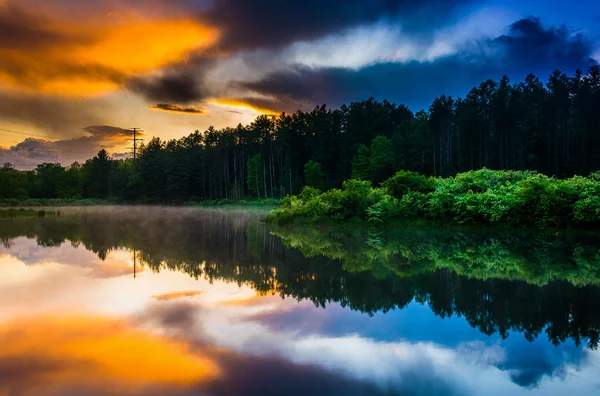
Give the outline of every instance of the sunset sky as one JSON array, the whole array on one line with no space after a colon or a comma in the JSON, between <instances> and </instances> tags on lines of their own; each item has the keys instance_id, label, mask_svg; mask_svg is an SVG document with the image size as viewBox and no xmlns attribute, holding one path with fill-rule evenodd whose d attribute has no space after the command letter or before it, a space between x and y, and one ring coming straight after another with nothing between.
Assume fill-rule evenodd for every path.
<instances>
[{"instance_id":1,"label":"sunset sky","mask_svg":"<svg viewBox=\"0 0 600 396\"><path fill-rule=\"evenodd\" d=\"M556 67L568 73L600 61L600 6L596 1L516 0L455 1L437 0L410 1L396 0L309 0L303 1L249 0L0 0L0 163L9 161L22 169L32 169L38 162L59 162L65 165L90 158L102 147L117 155L129 147L127 128L142 127L147 135L171 139L213 126L222 127L248 123L259 114L308 110L323 102L332 107L371 96L405 104L415 111L428 107L433 98L444 93L455 96L465 95L470 87L487 78L499 79L504 73L516 82L532 71L544 79Z\"/></svg>"}]
</instances>

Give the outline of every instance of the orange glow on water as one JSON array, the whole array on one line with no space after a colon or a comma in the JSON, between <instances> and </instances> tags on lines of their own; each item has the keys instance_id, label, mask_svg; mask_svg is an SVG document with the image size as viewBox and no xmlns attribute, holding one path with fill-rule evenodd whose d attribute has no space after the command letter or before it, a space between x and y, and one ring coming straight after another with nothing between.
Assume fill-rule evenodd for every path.
<instances>
[{"instance_id":1,"label":"orange glow on water","mask_svg":"<svg viewBox=\"0 0 600 396\"><path fill-rule=\"evenodd\" d=\"M128 392L145 387L168 386L187 386L204 382L218 376L219 369L214 361L191 352L185 344L169 340L132 329L123 321L94 317L70 317L66 318L39 318L14 322L0 327L0 361L22 362L13 368L11 378L5 378L0 385L0 395L17 389L26 394L35 394L43 389L57 391L79 387L107 387L120 392Z\"/></svg>"}]
</instances>

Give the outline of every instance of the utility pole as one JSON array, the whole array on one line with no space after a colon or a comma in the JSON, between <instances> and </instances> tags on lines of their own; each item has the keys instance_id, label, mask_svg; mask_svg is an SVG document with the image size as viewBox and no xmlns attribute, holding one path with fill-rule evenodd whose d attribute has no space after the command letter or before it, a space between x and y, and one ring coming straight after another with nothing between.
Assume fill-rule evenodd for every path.
<instances>
[{"instance_id":1,"label":"utility pole","mask_svg":"<svg viewBox=\"0 0 600 396\"><path fill-rule=\"evenodd\" d=\"M137 138L137 134L138 132L142 132L144 131L139 128L130 128L132 129L128 129L133 132L133 139L126 139L128 140L132 140L133 142L133 157L134 159L137 158L137 143L138 141L142 141L145 139L139 139Z\"/></svg>"}]
</instances>

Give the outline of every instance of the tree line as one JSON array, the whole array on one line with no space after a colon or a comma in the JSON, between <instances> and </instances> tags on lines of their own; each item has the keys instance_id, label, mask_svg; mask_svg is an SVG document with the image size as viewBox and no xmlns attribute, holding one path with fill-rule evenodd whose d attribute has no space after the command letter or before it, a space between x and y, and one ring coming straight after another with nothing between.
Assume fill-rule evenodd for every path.
<instances>
[{"instance_id":1,"label":"tree line","mask_svg":"<svg viewBox=\"0 0 600 396\"><path fill-rule=\"evenodd\" d=\"M359 178L378 183L388 178L398 170L407 170L433 176L452 176L459 172L483 168L494 169L533 170L560 178L587 174L600 168L600 66L596 65L583 72L578 70L570 76L557 70L544 83L532 73L522 82L512 83L505 75L500 81L488 80L471 89L463 99L443 95L435 99L427 111L412 112L408 107L372 98L331 109L324 105L310 111L276 116L260 115L250 125L198 131L182 138L166 141L156 137L142 146L137 159L113 160L105 150L83 164L76 163L66 167L56 164L41 164L33 171L18 171L7 162L0 171L0 198L95 198L137 202L181 202L193 200L207 200L257 198L279 198L298 193L307 185L322 189L338 187L348 178Z\"/></svg>"}]
</instances>

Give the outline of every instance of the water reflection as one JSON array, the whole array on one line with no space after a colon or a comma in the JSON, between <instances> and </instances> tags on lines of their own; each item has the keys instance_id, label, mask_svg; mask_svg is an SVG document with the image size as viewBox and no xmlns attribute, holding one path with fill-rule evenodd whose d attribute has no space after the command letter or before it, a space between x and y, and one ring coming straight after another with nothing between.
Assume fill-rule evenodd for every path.
<instances>
[{"instance_id":1,"label":"water reflection","mask_svg":"<svg viewBox=\"0 0 600 396\"><path fill-rule=\"evenodd\" d=\"M59 218L12 219L0 222L0 306L0 344L12 346L0 352L0 394L60 394L82 389L88 394L199 394L520 394L593 393L600 384L594 372L600 368L600 356L596 351L600 328L599 251L592 235L540 235L499 232L483 234L476 230L429 230L401 226L379 234L363 230L317 230L309 228L269 228L258 221L262 214L239 211L111 208L80 210Z\"/></svg>"}]
</instances>

